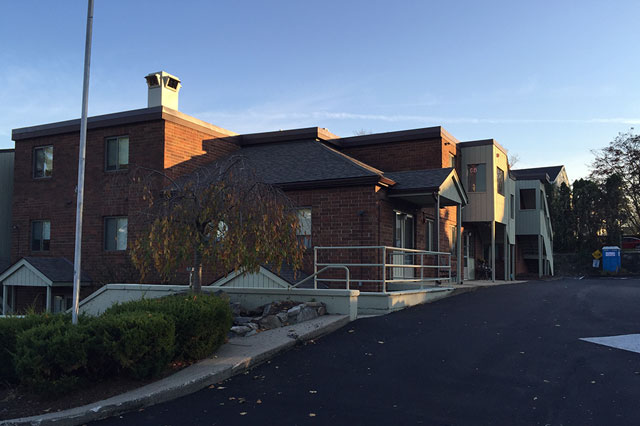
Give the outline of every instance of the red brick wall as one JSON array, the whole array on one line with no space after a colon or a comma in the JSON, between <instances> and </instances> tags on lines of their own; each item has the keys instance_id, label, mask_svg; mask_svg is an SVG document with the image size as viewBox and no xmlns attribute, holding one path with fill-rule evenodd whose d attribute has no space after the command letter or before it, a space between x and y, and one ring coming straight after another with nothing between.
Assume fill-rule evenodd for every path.
<instances>
[{"instance_id":1,"label":"red brick wall","mask_svg":"<svg viewBox=\"0 0 640 426\"><path fill-rule=\"evenodd\" d=\"M87 145L83 225L82 267L97 283L118 282L133 282L139 279L139 275L131 265L127 251L104 251L104 217L109 216L129 216L128 243L129 248L140 233L143 224L135 220L134 213L141 208L140 194L130 181L137 166L158 170L166 168L172 173L185 172L236 149L235 145L228 142L217 143L211 134L198 131L182 125L162 120L89 130L87 138ZM64 257L73 262L74 253L77 171L79 134L64 134L16 141L13 207L12 263L26 256L41 256ZM122 171L105 171L105 137L129 135L129 169ZM33 179L33 149L38 146L54 145L52 178ZM51 220L51 239L50 250L45 252L32 252L30 246L31 224L32 220ZM149 277L148 281L157 281L157 277Z\"/></svg>"},{"instance_id":2,"label":"red brick wall","mask_svg":"<svg viewBox=\"0 0 640 426\"><path fill-rule=\"evenodd\" d=\"M79 135L74 133L16 141L13 210L12 263L26 256L43 256L64 257L73 262L75 231L77 171ZM163 122L157 121L90 130L87 136L83 225L83 243L82 252L83 268L96 280L108 279L106 268L127 263L126 252L107 252L103 250L103 225L105 216L128 216L132 203L129 181L129 171L105 171L105 137L129 135L129 154L130 170L137 165L157 169L162 167ZM53 144L53 172L51 178L33 179L33 148ZM30 245L31 224L32 220L51 220L51 239L50 250L45 252L32 252Z\"/></svg>"},{"instance_id":3,"label":"red brick wall","mask_svg":"<svg viewBox=\"0 0 640 426\"><path fill-rule=\"evenodd\" d=\"M301 207L312 207L312 244L319 247L370 246L394 246L395 209L414 215L415 221L415 248L424 250L426 246L426 224L424 219L434 217L434 209L420 209L408 204L386 198L384 191L373 186L356 186L352 187L302 190L286 192L295 205ZM319 263L381 263L381 250L347 249L335 251L320 251ZM364 283L357 287L358 281L364 279L381 279L381 268L363 267L349 267L354 288L362 290L380 290L380 285ZM455 207L441 209L440 229L441 251L450 251L449 229L456 224ZM305 272L313 273L313 250L309 250L305 256ZM344 279L345 272L336 270L332 272L327 271L322 277ZM425 258L425 264L436 261L432 258ZM340 288L344 287L344 281L333 285ZM452 258L452 267L455 272L455 258Z\"/></svg>"},{"instance_id":4,"label":"red brick wall","mask_svg":"<svg viewBox=\"0 0 640 426\"><path fill-rule=\"evenodd\" d=\"M450 167L449 153L455 154L459 165L459 157L456 144L444 142L440 137L435 139L394 142L355 147L344 146L341 151L367 164L386 172L429 169Z\"/></svg>"},{"instance_id":5,"label":"red brick wall","mask_svg":"<svg viewBox=\"0 0 640 426\"><path fill-rule=\"evenodd\" d=\"M165 128L164 153L164 168L170 171L172 175L177 176L187 173L216 159L227 155L239 149L238 146L221 138L216 138L209 133L205 133L186 126L168 121L165 121Z\"/></svg>"}]
</instances>

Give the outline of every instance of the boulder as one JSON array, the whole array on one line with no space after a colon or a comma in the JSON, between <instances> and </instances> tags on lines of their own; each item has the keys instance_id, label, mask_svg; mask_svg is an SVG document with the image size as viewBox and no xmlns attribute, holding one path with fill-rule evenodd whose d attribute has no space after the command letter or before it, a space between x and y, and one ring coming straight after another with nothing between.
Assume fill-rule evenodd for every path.
<instances>
[{"instance_id":1,"label":"boulder","mask_svg":"<svg viewBox=\"0 0 640 426\"><path fill-rule=\"evenodd\" d=\"M259 323L260 327L267 330L272 329L278 328L282 326L282 323L279 318L275 315L269 315L262 318Z\"/></svg>"},{"instance_id":2,"label":"boulder","mask_svg":"<svg viewBox=\"0 0 640 426\"><path fill-rule=\"evenodd\" d=\"M325 315L327 312L326 307L323 303L321 306L316 309L319 317L320 316Z\"/></svg>"},{"instance_id":3,"label":"boulder","mask_svg":"<svg viewBox=\"0 0 640 426\"><path fill-rule=\"evenodd\" d=\"M287 312L279 312L276 316L281 322L283 324L287 323L289 321L288 314Z\"/></svg>"},{"instance_id":4,"label":"boulder","mask_svg":"<svg viewBox=\"0 0 640 426\"><path fill-rule=\"evenodd\" d=\"M289 317L294 317L298 316L304 306L304 304L301 304L288 309L287 313Z\"/></svg>"},{"instance_id":5,"label":"boulder","mask_svg":"<svg viewBox=\"0 0 640 426\"><path fill-rule=\"evenodd\" d=\"M315 308L305 306L301 311L297 317L297 322L302 322L317 318L318 314Z\"/></svg>"},{"instance_id":6,"label":"boulder","mask_svg":"<svg viewBox=\"0 0 640 426\"><path fill-rule=\"evenodd\" d=\"M233 318L233 320L234 324L239 325L246 325L252 321L252 317L237 316Z\"/></svg>"},{"instance_id":7,"label":"boulder","mask_svg":"<svg viewBox=\"0 0 640 426\"><path fill-rule=\"evenodd\" d=\"M270 303L265 305L263 309L262 316L265 317L270 315L274 315L278 312L278 308L277 303L273 302L275 303Z\"/></svg>"},{"instance_id":8,"label":"boulder","mask_svg":"<svg viewBox=\"0 0 640 426\"><path fill-rule=\"evenodd\" d=\"M241 336L243 336L252 331L254 330L250 327L246 326L233 326L230 331L235 334Z\"/></svg>"}]
</instances>

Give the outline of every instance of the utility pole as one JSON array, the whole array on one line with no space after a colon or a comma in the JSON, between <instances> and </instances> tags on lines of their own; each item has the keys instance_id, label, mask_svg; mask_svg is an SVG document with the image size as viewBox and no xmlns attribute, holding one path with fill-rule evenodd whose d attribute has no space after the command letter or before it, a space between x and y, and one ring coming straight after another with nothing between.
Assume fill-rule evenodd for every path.
<instances>
[{"instance_id":1,"label":"utility pole","mask_svg":"<svg viewBox=\"0 0 640 426\"><path fill-rule=\"evenodd\" d=\"M88 102L91 50L92 34L93 12L94 0L88 0L88 6L85 49L82 106L79 153L77 195L76 224L75 236L74 267L72 324L77 324L78 320L81 273L81 250L82 228L85 166L86 146Z\"/></svg>"}]
</instances>

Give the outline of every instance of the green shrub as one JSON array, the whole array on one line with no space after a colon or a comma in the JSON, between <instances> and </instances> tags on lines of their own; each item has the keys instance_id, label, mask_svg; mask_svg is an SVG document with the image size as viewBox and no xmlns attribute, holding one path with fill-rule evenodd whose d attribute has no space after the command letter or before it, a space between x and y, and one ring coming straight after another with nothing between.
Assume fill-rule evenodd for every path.
<instances>
[{"instance_id":1,"label":"green shrub","mask_svg":"<svg viewBox=\"0 0 640 426\"><path fill-rule=\"evenodd\" d=\"M138 311L163 313L173 318L175 325L175 350L174 359L187 361L198 360L210 356L223 344L232 323L232 316L228 302L214 295L189 293L154 299L145 299L116 305L108 309L102 316L108 316L126 312L134 312Z\"/></svg>"},{"instance_id":2,"label":"green shrub","mask_svg":"<svg viewBox=\"0 0 640 426\"><path fill-rule=\"evenodd\" d=\"M50 321L25 330L18 334L16 344L15 367L21 382L37 392L54 395L66 392L87 378L88 349L93 342L88 331L88 325L92 321L85 321L74 327L67 321Z\"/></svg>"},{"instance_id":3,"label":"green shrub","mask_svg":"<svg viewBox=\"0 0 640 426\"><path fill-rule=\"evenodd\" d=\"M107 373L115 369L119 370L136 379L142 379L155 376L165 368L174 355L175 326L172 318L160 313L140 312L126 312L100 317L90 325L92 335L96 342L90 351L91 365L100 366L101 373Z\"/></svg>"},{"instance_id":4,"label":"green shrub","mask_svg":"<svg viewBox=\"0 0 640 426\"><path fill-rule=\"evenodd\" d=\"M18 376L15 368L14 357L16 350L16 344L17 336L22 332L26 330L42 324L54 321L69 321L68 316L64 315L37 314L21 317L12 317L0 318L0 381L14 383L18 381Z\"/></svg>"}]
</instances>

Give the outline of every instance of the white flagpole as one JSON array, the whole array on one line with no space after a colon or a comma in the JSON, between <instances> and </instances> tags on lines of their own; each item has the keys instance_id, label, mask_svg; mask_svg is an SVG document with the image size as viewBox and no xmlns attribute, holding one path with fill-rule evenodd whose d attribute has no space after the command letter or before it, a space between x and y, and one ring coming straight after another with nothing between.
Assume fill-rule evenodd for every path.
<instances>
[{"instance_id":1,"label":"white flagpole","mask_svg":"<svg viewBox=\"0 0 640 426\"><path fill-rule=\"evenodd\" d=\"M84 68L84 73L80 135L78 174L76 219L74 265L73 298L72 323L77 325L78 319L80 285L81 277L81 248L84 183L86 144L88 104L89 81L92 34L93 12L93 0L88 0L88 6L85 49Z\"/></svg>"}]
</instances>

